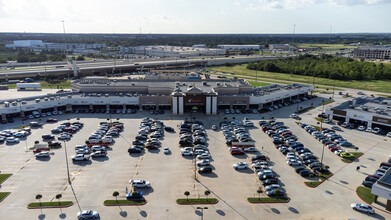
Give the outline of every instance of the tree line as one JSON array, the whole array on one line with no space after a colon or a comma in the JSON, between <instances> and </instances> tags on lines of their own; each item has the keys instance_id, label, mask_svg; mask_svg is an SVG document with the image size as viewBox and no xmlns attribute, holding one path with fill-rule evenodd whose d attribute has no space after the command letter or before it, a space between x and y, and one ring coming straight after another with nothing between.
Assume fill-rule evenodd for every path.
<instances>
[{"instance_id":1,"label":"tree line","mask_svg":"<svg viewBox=\"0 0 391 220\"><path fill-rule=\"evenodd\" d=\"M334 57L330 55L324 55L318 56L306 54L307 55L301 55L293 58L279 59L275 60L261 61L257 63L250 63L247 65L247 69L271 72L287 73L291 74L311 76L342 80L377 80L386 79L391 80L391 65L380 63L365 62L362 60L358 61L351 58L339 57Z\"/></svg>"}]
</instances>

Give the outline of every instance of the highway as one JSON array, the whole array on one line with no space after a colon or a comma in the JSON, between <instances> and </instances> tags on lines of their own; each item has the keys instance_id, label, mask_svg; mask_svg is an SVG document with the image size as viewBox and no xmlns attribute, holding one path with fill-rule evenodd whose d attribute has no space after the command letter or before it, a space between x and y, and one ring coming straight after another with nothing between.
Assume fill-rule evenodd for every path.
<instances>
[{"instance_id":1,"label":"highway","mask_svg":"<svg viewBox=\"0 0 391 220\"><path fill-rule=\"evenodd\" d=\"M234 56L230 57L210 57L188 58L168 58L160 59L156 58L140 59L112 59L106 60L84 61L72 61L77 63L78 72L82 74L85 73L100 73L123 72L136 71L145 69L166 67L171 66L191 66L195 65L202 66L214 66L223 65L226 63L238 64L270 59L276 59L276 57L268 56ZM50 74L55 74L62 75L73 74L73 69L65 62L55 62L53 63L35 63L15 65L15 69L0 69L0 79L16 79L26 77L34 77L38 75L42 76Z\"/></svg>"}]
</instances>

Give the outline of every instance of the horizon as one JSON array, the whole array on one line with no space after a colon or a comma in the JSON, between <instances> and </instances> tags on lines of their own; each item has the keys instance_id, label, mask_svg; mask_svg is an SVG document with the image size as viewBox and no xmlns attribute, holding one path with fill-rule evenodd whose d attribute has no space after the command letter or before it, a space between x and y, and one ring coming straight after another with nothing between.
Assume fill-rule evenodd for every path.
<instances>
[{"instance_id":1,"label":"horizon","mask_svg":"<svg viewBox=\"0 0 391 220\"><path fill-rule=\"evenodd\" d=\"M94 1L90 0L81 1L71 0L64 2L45 0L30 1L26 0L0 0L0 23L3 32L30 33L63 33L63 21L65 21L65 33L96 33L131 34L144 33L165 34L169 33L176 34L270 34L351 33L391 33L391 27L387 22L391 17L389 13L391 9L391 1L387 0L223 0L208 1L204 0L196 1L164 0L135 0L131 1L119 0L108 3L101 0Z\"/></svg>"}]
</instances>

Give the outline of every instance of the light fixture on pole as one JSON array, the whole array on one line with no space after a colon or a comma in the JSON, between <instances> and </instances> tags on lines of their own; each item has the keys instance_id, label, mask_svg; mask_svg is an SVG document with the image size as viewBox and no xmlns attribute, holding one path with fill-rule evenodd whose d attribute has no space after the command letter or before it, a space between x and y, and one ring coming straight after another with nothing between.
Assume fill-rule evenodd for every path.
<instances>
[{"instance_id":1,"label":"light fixture on pole","mask_svg":"<svg viewBox=\"0 0 391 220\"><path fill-rule=\"evenodd\" d=\"M64 140L64 144L65 156L66 161L67 173L68 180L69 184L71 182L69 170L68 159L67 153L66 140Z\"/></svg>"},{"instance_id":2,"label":"light fixture on pole","mask_svg":"<svg viewBox=\"0 0 391 220\"><path fill-rule=\"evenodd\" d=\"M204 209L208 209L208 207L198 207L195 209L201 210L201 220L203 220L203 215L204 211L203 213Z\"/></svg>"}]
</instances>

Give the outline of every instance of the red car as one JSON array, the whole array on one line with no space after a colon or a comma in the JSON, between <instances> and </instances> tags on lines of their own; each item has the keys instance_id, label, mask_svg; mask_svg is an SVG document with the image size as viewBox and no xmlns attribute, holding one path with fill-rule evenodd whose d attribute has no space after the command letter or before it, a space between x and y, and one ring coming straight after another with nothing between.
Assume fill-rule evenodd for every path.
<instances>
[{"instance_id":1,"label":"red car","mask_svg":"<svg viewBox=\"0 0 391 220\"><path fill-rule=\"evenodd\" d=\"M76 132L76 129L68 127L69 128L65 128L64 131L67 132L72 133L72 134Z\"/></svg>"},{"instance_id":2,"label":"red car","mask_svg":"<svg viewBox=\"0 0 391 220\"><path fill-rule=\"evenodd\" d=\"M58 122L58 120L54 118L49 118L45 121L48 122Z\"/></svg>"},{"instance_id":3,"label":"red car","mask_svg":"<svg viewBox=\"0 0 391 220\"><path fill-rule=\"evenodd\" d=\"M283 136L288 135L292 135L292 132L288 131L287 132L283 132L282 135Z\"/></svg>"},{"instance_id":4,"label":"red car","mask_svg":"<svg viewBox=\"0 0 391 220\"><path fill-rule=\"evenodd\" d=\"M332 147L331 149L330 147L330 151L334 152L335 151L340 149L336 147Z\"/></svg>"},{"instance_id":5,"label":"red car","mask_svg":"<svg viewBox=\"0 0 391 220\"><path fill-rule=\"evenodd\" d=\"M246 153L241 149L234 149L230 150L231 155L243 155Z\"/></svg>"}]
</instances>

